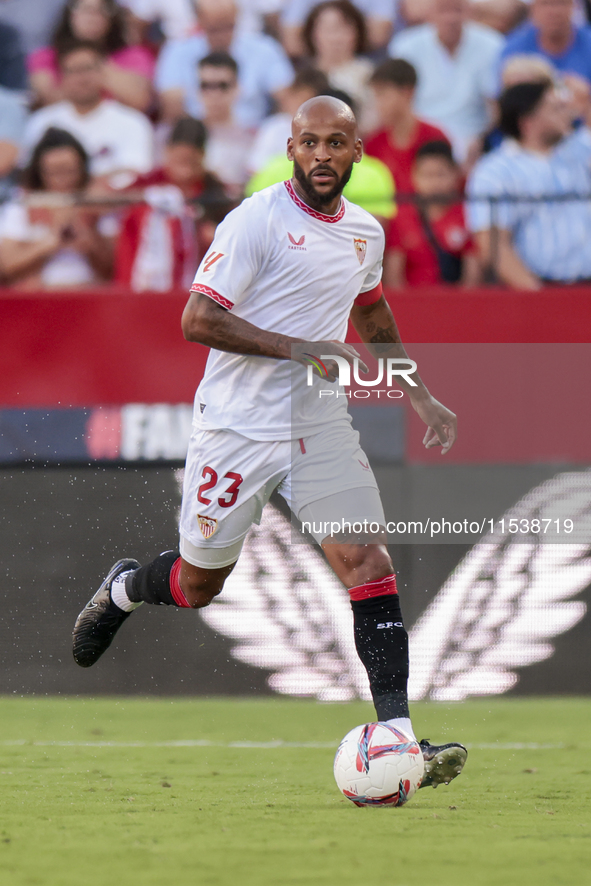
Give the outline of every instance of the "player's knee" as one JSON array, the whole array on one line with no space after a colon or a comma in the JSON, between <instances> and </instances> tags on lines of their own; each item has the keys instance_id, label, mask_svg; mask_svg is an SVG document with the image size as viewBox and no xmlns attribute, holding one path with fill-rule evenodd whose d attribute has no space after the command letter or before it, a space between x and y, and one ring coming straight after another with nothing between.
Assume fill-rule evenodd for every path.
<instances>
[{"instance_id":1,"label":"player's knee","mask_svg":"<svg viewBox=\"0 0 591 886\"><path fill-rule=\"evenodd\" d=\"M384 545L349 545L344 553L343 558L343 564L346 570L357 577L362 574L364 582L377 580L393 573L393 565L387 549Z\"/></svg>"},{"instance_id":2,"label":"player's knee","mask_svg":"<svg viewBox=\"0 0 591 886\"><path fill-rule=\"evenodd\" d=\"M183 583L183 592L191 608L199 609L208 606L217 595L221 592L222 588L217 585L208 585L198 580L190 580Z\"/></svg>"}]
</instances>

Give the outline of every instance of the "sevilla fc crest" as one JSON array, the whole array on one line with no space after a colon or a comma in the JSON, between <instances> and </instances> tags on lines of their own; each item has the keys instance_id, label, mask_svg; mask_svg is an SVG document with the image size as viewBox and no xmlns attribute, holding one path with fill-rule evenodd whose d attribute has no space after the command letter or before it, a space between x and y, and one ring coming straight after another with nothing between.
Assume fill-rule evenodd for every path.
<instances>
[{"instance_id":1,"label":"sevilla fc crest","mask_svg":"<svg viewBox=\"0 0 591 886\"><path fill-rule=\"evenodd\" d=\"M207 517L197 514L197 519L202 535L207 539L211 537L216 531L218 527L218 523L217 519Z\"/></svg>"},{"instance_id":2,"label":"sevilla fc crest","mask_svg":"<svg viewBox=\"0 0 591 886\"><path fill-rule=\"evenodd\" d=\"M360 264L363 264L366 256L367 246L367 239L354 238L354 245L356 253L358 259Z\"/></svg>"}]
</instances>

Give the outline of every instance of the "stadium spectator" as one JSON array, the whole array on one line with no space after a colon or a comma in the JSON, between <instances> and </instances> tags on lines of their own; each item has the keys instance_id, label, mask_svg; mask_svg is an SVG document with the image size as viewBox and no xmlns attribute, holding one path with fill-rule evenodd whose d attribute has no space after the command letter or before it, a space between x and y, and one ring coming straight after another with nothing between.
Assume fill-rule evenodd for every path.
<instances>
[{"instance_id":1,"label":"stadium spectator","mask_svg":"<svg viewBox=\"0 0 591 886\"><path fill-rule=\"evenodd\" d=\"M157 24L163 37L168 40L182 39L189 36L196 29L197 23L195 11L192 0L120 0L121 5L125 6L138 24L143 35L147 35L151 25Z\"/></svg>"},{"instance_id":2,"label":"stadium spectator","mask_svg":"<svg viewBox=\"0 0 591 886\"><path fill-rule=\"evenodd\" d=\"M591 204L588 198L591 191L591 133L585 125L572 131L572 111L563 92L547 82L518 84L505 91L500 99L500 128L507 137L501 146L480 160L469 179L469 221L484 263L492 267L500 280L512 288L537 290L545 280L556 282L572 282L591 279ZM579 195L579 199L564 199L565 195Z\"/></svg>"},{"instance_id":3,"label":"stadium spectator","mask_svg":"<svg viewBox=\"0 0 591 886\"><path fill-rule=\"evenodd\" d=\"M201 32L187 39L171 41L163 47L156 70L156 86L159 93L163 115L168 121L175 120L186 112L200 119L205 111L197 93L197 65L200 60L213 52L228 52L238 63L240 91L236 107L236 119L242 126L257 127L267 114L271 100L280 96L282 90L290 84L293 78L293 69L281 46L268 35L236 31L238 9L234 0L198 0L196 7Z\"/></svg>"},{"instance_id":4,"label":"stadium spectator","mask_svg":"<svg viewBox=\"0 0 591 886\"><path fill-rule=\"evenodd\" d=\"M213 238L216 224L232 206L219 179L205 168L204 162L207 133L202 122L189 118L181 118L173 127L165 148L163 167L137 178L129 190L130 197L142 202L131 207L125 215L117 242L116 265L116 280L136 291L165 291L190 287L195 271ZM195 206L187 201L201 200L201 212L195 212Z\"/></svg>"},{"instance_id":5,"label":"stadium spectator","mask_svg":"<svg viewBox=\"0 0 591 886\"><path fill-rule=\"evenodd\" d=\"M367 153L378 158L388 166L394 178L398 193L408 193L413 190L412 169L415 155L420 145L434 140L447 141L446 135L440 129L420 119L414 114L413 107L417 81L416 70L410 63L402 59L388 59L380 64L375 70L370 81L374 96L380 129L365 141L364 148Z\"/></svg>"},{"instance_id":6,"label":"stadium spectator","mask_svg":"<svg viewBox=\"0 0 591 886\"><path fill-rule=\"evenodd\" d=\"M248 159L254 136L254 131L239 124L234 117L238 93L238 67L234 59L227 53L217 52L205 57L199 64L199 97L204 110L203 118L208 134L205 162L207 167L238 195L249 177L248 166Z\"/></svg>"},{"instance_id":7,"label":"stadium spectator","mask_svg":"<svg viewBox=\"0 0 591 886\"><path fill-rule=\"evenodd\" d=\"M0 86L0 198L5 197L10 188L13 181L13 174L16 167L27 116L24 98L18 93Z\"/></svg>"},{"instance_id":8,"label":"stadium spectator","mask_svg":"<svg viewBox=\"0 0 591 886\"><path fill-rule=\"evenodd\" d=\"M314 7L305 22L302 36L306 52L313 66L325 73L332 88L346 92L353 100L358 110L358 121L362 130L367 131L375 125L375 112L369 87L369 81L373 68L372 62L361 54L367 49L367 31L364 16L349 0L326 0Z\"/></svg>"},{"instance_id":9,"label":"stadium spectator","mask_svg":"<svg viewBox=\"0 0 591 886\"><path fill-rule=\"evenodd\" d=\"M503 34L507 34L520 24L527 15L529 10L529 1L519 0L470 0L470 18L474 21L492 28Z\"/></svg>"},{"instance_id":10,"label":"stadium spectator","mask_svg":"<svg viewBox=\"0 0 591 886\"><path fill-rule=\"evenodd\" d=\"M93 44L78 43L61 54L59 61L64 100L41 109L32 114L25 130L24 140L25 152L29 155L35 145L49 127L58 127L69 131L82 143L90 158L90 168L93 176L112 176L121 171L148 172L153 166L153 136L151 123L142 113L110 99L103 98L104 58Z\"/></svg>"},{"instance_id":11,"label":"stadium spectator","mask_svg":"<svg viewBox=\"0 0 591 886\"><path fill-rule=\"evenodd\" d=\"M0 86L13 90L25 90L27 86L27 80L25 60L21 45L21 39L18 31L10 25L0 20Z\"/></svg>"},{"instance_id":12,"label":"stadium spectator","mask_svg":"<svg viewBox=\"0 0 591 886\"><path fill-rule=\"evenodd\" d=\"M291 121L297 110L302 103L315 96L327 94L330 88L325 74L313 68L304 68L298 73L290 86L284 91L279 103L279 111L264 120L257 133L248 160L248 166L251 173L255 173L262 169L270 159L278 155L285 155L287 140L291 135Z\"/></svg>"},{"instance_id":13,"label":"stadium spectator","mask_svg":"<svg viewBox=\"0 0 591 886\"><path fill-rule=\"evenodd\" d=\"M48 43L60 14L68 0L12 0L0 0L0 21L12 26L18 33L25 55Z\"/></svg>"},{"instance_id":14,"label":"stadium spectator","mask_svg":"<svg viewBox=\"0 0 591 886\"><path fill-rule=\"evenodd\" d=\"M89 159L82 145L68 132L52 128L47 131L35 150L24 176L22 197L6 204L0 212L0 272L7 283L18 288L47 287L78 287L106 280L110 276L112 268L112 246L96 216L87 209L73 206L67 199L60 206L55 196L71 197L83 191L89 182ZM27 202L33 195L38 199Z\"/></svg>"},{"instance_id":15,"label":"stadium spectator","mask_svg":"<svg viewBox=\"0 0 591 886\"><path fill-rule=\"evenodd\" d=\"M418 148L412 168L413 185L419 199L417 203L401 203L387 230L384 266L384 284L391 287L416 286L461 282L466 285L476 285L480 280L480 268L473 241L468 231L460 191L460 171L453 157L451 146L446 140L427 142Z\"/></svg>"},{"instance_id":16,"label":"stadium spectator","mask_svg":"<svg viewBox=\"0 0 591 886\"><path fill-rule=\"evenodd\" d=\"M145 33L150 25L157 24L166 40L181 39L189 36L197 29L197 20L193 0L120 0L121 4L126 6ZM279 33L279 13L284 0L237 0L238 12L237 29L244 32L266 33L276 37Z\"/></svg>"},{"instance_id":17,"label":"stadium spectator","mask_svg":"<svg viewBox=\"0 0 591 886\"><path fill-rule=\"evenodd\" d=\"M573 23L574 5L573 0L532 0L530 20L509 36L501 56L502 60L516 54L535 53L544 57L559 71L583 76L591 83L591 29L588 25L578 26Z\"/></svg>"},{"instance_id":18,"label":"stadium spectator","mask_svg":"<svg viewBox=\"0 0 591 886\"><path fill-rule=\"evenodd\" d=\"M486 129L489 121L489 103L496 92L496 78L498 58L503 42L501 35L489 28L467 20L468 14L467 0L433 0L430 23L401 32L389 45L389 55L406 59L416 68L418 79L415 109L419 116L441 127L451 140L457 160L463 161L467 154L470 143Z\"/></svg>"},{"instance_id":19,"label":"stadium spectator","mask_svg":"<svg viewBox=\"0 0 591 886\"><path fill-rule=\"evenodd\" d=\"M369 49L379 52L384 50L393 33L396 16L397 4L396 0L355 0L354 5L365 18L368 44ZM300 58L305 53L305 46L301 36L307 18L316 4L316 0L287 0L281 15L282 40L288 54L294 58Z\"/></svg>"},{"instance_id":20,"label":"stadium spectator","mask_svg":"<svg viewBox=\"0 0 591 886\"><path fill-rule=\"evenodd\" d=\"M103 68L104 87L109 96L129 106L143 111L147 109L152 99L151 81L154 73L154 57L146 47L126 45L124 10L113 0L73 0L65 8L53 35L51 44L36 50L28 57L28 68L35 104L46 105L62 100L63 94L58 62L59 55L70 46L79 41L92 43L106 56Z\"/></svg>"},{"instance_id":21,"label":"stadium spectator","mask_svg":"<svg viewBox=\"0 0 591 886\"><path fill-rule=\"evenodd\" d=\"M557 73L550 63L540 55L515 55L504 61L501 72L501 78L503 90L520 83L538 83L557 84ZM474 141L470 148L464 167L465 172L469 172L482 154L487 153L496 148L502 143L504 136L498 125L499 112L498 101L495 100L493 113L494 117L494 124L482 137ZM585 81L581 81L584 85L585 94L590 90Z\"/></svg>"}]
</instances>

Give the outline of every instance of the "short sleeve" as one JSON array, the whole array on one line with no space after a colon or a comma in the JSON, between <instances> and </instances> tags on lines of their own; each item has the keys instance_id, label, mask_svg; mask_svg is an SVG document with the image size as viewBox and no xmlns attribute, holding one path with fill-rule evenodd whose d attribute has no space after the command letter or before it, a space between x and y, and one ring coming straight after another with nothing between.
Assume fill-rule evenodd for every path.
<instances>
[{"instance_id":1,"label":"short sleeve","mask_svg":"<svg viewBox=\"0 0 591 886\"><path fill-rule=\"evenodd\" d=\"M155 76L155 84L158 91L163 92L174 89L183 89L185 84L183 73L183 55L185 51L185 41L180 39L167 41L164 45L161 51L156 65Z\"/></svg>"},{"instance_id":2,"label":"short sleeve","mask_svg":"<svg viewBox=\"0 0 591 886\"><path fill-rule=\"evenodd\" d=\"M121 119L120 126L121 137L117 147L117 168L135 171L139 173L147 173L153 166L154 139L152 126L148 118L139 112L131 112L128 119ZM117 120L113 118L113 126L117 126Z\"/></svg>"},{"instance_id":3,"label":"short sleeve","mask_svg":"<svg viewBox=\"0 0 591 886\"><path fill-rule=\"evenodd\" d=\"M0 141L12 142L16 145L20 145L23 135L27 118L27 114L24 98L18 93L9 92L7 89L4 93L0 93Z\"/></svg>"},{"instance_id":4,"label":"short sleeve","mask_svg":"<svg viewBox=\"0 0 591 886\"><path fill-rule=\"evenodd\" d=\"M243 300L250 286L261 269L264 261L264 247L266 239L267 220L263 213L255 211L250 197L230 213L218 227L212 244L197 270L191 292L205 294L226 309L231 310Z\"/></svg>"},{"instance_id":5,"label":"short sleeve","mask_svg":"<svg viewBox=\"0 0 591 886\"><path fill-rule=\"evenodd\" d=\"M501 198L511 196L511 189L507 180L505 163L497 163L501 158L492 154L478 162L468 180L467 193L469 198L467 210L468 226L472 233L489 230L493 227L511 231L515 229L523 214L525 205Z\"/></svg>"},{"instance_id":6,"label":"short sleeve","mask_svg":"<svg viewBox=\"0 0 591 886\"><path fill-rule=\"evenodd\" d=\"M355 300L355 304L359 306L365 306L370 305L378 301L382 295L382 279L383 263L384 241L384 233L380 228L381 232L380 246L377 258L369 269L360 292L358 296Z\"/></svg>"}]
</instances>

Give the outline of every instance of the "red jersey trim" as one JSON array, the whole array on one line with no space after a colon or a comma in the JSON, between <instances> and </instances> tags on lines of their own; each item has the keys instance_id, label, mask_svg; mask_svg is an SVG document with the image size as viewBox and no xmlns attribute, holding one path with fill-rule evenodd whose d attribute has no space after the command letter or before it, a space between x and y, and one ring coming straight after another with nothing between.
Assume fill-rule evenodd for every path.
<instances>
[{"instance_id":1,"label":"red jersey trim","mask_svg":"<svg viewBox=\"0 0 591 886\"><path fill-rule=\"evenodd\" d=\"M223 307L230 311L233 307L234 303L213 289L203 284L193 284L190 291L204 294L212 299Z\"/></svg>"},{"instance_id":2,"label":"red jersey trim","mask_svg":"<svg viewBox=\"0 0 591 886\"><path fill-rule=\"evenodd\" d=\"M370 290L359 294L355 300L355 304L361 306L367 306L375 303L382 297L383 291L381 280L377 286Z\"/></svg>"},{"instance_id":3,"label":"red jersey trim","mask_svg":"<svg viewBox=\"0 0 591 886\"><path fill-rule=\"evenodd\" d=\"M297 206L309 215L318 220L331 224L338 222L343 218L345 211L345 203L342 197L338 212L334 215L330 215L324 214L315 210L310 207L299 198L290 180L284 182L286 188L289 195Z\"/></svg>"}]
</instances>

